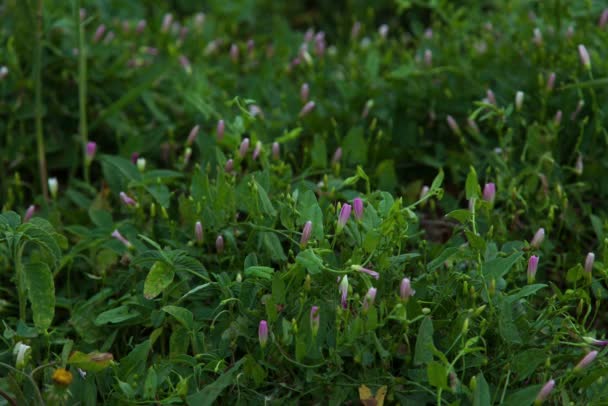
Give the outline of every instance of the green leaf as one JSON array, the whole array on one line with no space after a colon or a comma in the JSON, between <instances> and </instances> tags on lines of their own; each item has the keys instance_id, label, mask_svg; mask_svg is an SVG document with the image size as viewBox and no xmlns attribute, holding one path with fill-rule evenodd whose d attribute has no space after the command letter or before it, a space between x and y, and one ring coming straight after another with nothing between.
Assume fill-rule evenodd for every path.
<instances>
[{"instance_id":1,"label":"green leaf","mask_svg":"<svg viewBox=\"0 0 608 406\"><path fill-rule=\"evenodd\" d=\"M246 277L252 277L264 279L271 280L273 276L274 270L273 268L264 266L251 266L245 269L244 273Z\"/></svg>"},{"instance_id":2,"label":"green leaf","mask_svg":"<svg viewBox=\"0 0 608 406\"><path fill-rule=\"evenodd\" d=\"M286 289L285 284L280 273L275 273L272 279L272 296L275 303L285 303Z\"/></svg>"},{"instance_id":3,"label":"green leaf","mask_svg":"<svg viewBox=\"0 0 608 406\"><path fill-rule=\"evenodd\" d=\"M473 406L491 406L491 399L489 386L483 374L484 373L479 373L476 377L477 384L474 391L473 396Z\"/></svg>"},{"instance_id":4,"label":"green leaf","mask_svg":"<svg viewBox=\"0 0 608 406\"><path fill-rule=\"evenodd\" d=\"M21 218L18 214L13 211L8 211L1 214L0 215L0 227L5 227L9 229L16 229L21 223Z\"/></svg>"},{"instance_id":5,"label":"green leaf","mask_svg":"<svg viewBox=\"0 0 608 406\"><path fill-rule=\"evenodd\" d=\"M186 328L189 330L193 330L194 324L194 317L191 311L185 308L176 306L169 305L162 308L163 311L171 315Z\"/></svg>"},{"instance_id":6,"label":"green leaf","mask_svg":"<svg viewBox=\"0 0 608 406\"><path fill-rule=\"evenodd\" d=\"M418 331L416 339L414 358L414 364L419 365L433 361L433 346L434 348L433 337L434 331L432 321L429 317L424 317Z\"/></svg>"},{"instance_id":7,"label":"green leaf","mask_svg":"<svg viewBox=\"0 0 608 406\"><path fill-rule=\"evenodd\" d=\"M315 252L311 249L306 249L298 254L296 258L296 263L301 265L312 275L320 273L323 265L323 260L315 254Z\"/></svg>"},{"instance_id":8,"label":"green leaf","mask_svg":"<svg viewBox=\"0 0 608 406\"><path fill-rule=\"evenodd\" d=\"M273 232L261 232L260 237L268 255L269 255L272 261L281 262L285 261L287 259L280 241L277 235Z\"/></svg>"},{"instance_id":9,"label":"green leaf","mask_svg":"<svg viewBox=\"0 0 608 406\"><path fill-rule=\"evenodd\" d=\"M253 180L256 187L257 192L257 196L259 200L259 207L262 213L268 215L272 217L276 216L277 212L270 200L266 191L257 181Z\"/></svg>"},{"instance_id":10,"label":"green leaf","mask_svg":"<svg viewBox=\"0 0 608 406\"><path fill-rule=\"evenodd\" d=\"M465 187L466 195L466 199L469 200L473 198L480 198L480 188L476 171L471 165L469 173L466 179Z\"/></svg>"},{"instance_id":11,"label":"green leaf","mask_svg":"<svg viewBox=\"0 0 608 406\"><path fill-rule=\"evenodd\" d=\"M505 406L527 406L532 405L536 398L543 385L541 384L528 386L509 395L505 400L503 404Z\"/></svg>"},{"instance_id":12,"label":"green leaf","mask_svg":"<svg viewBox=\"0 0 608 406\"><path fill-rule=\"evenodd\" d=\"M96 317L94 324L98 326L110 323L119 323L136 318L141 314L135 310L131 310L128 305L123 305L116 308L103 312Z\"/></svg>"},{"instance_id":13,"label":"green leaf","mask_svg":"<svg viewBox=\"0 0 608 406\"><path fill-rule=\"evenodd\" d=\"M54 315L55 307L55 287L52 273L45 263L37 262L25 264L23 269L28 293L28 298L31 303L34 323L36 327L42 330L46 330L51 326Z\"/></svg>"},{"instance_id":14,"label":"green leaf","mask_svg":"<svg viewBox=\"0 0 608 406\"><path fill-rule=\"evenodd\" d=\"M344 154L345 162L355 165L356 164L364 165L367 161L367 143L364 134L363 127L357 126L350 129L347 135L342 142L342 146Z\"/></svg>"},{"instance_id":15,"label":"green leaf","mask_svg":"<svg viewBox=\"0 0 608 406\"><path fill-rule=\"evenodd\" d=\"M322 211L318 203L315 193L311 190L308 190L302 194L298 201L297 207L299 212L298 223L303 226L307 221L312 221L312 237L317 240L321 240L324 238L323 215Z\"/></svg>"},{"instance_id":16,"label":"green leaf","mask_svg":"<svg viewBox=\"0 0 608 406\"><path fill-rule=\"evenodd\" d=\"M486 278L491 279L498 279L503 277L507 273L508 273L515 263L523 256L523 252L516 252L505 258L497 258L489 261L483 264L483 272Z\"/></svg>"},{"instance_id":17,"label":"green leaf","mask_svg":"<svg viewBox=\"0 0 608 406\"><path fill-rule=\"evenodd\" d=\"M286 133L285 134L277 138L275 141L281 144L297 139L302 133L303 129L301 127L297 127Z\"/></svg>"},{"instance_id":18,"label":"green leaf","mask_svg":"<svg viewBox=\"0 0 608 406\"><path fill-rule=\"evenodd\" d=\"M444 173L442 169L440 169L437 175L434 179L431 185L430 190L431 191L435 190L441 187L442 184L444 179Z\"/></svg>"},{"instance_id":19,"label":"green leaf","mask_svg":"<svg viewBox=\"0 0 608 406\"><path fill-rule=\"evenodd\" d=\"M217 398L223 390L235 382L235 376L240 369L246 358L242 358L234 364L231 369L223 373L217 380L210 384L205 385L203 389L187 397L186 400L188 405L197 406L212 406Z\"/></svg>"},{"instance_id":20,"label":"green leaf","mask_svg":"<svg viewBox=\"0 0 608 406\"><path fill-rule=\"evenodd\" d=\"M149 399L153 399L157 392L158 377L156 371L152 365L148 371L144 384L143 393L144 398Z\"/></svg>"},{"instance_id":21,"label":"green leaf","mask_svg":"<svg viewBox=\"0 0 608 406\"><path fill-rule=\"evenodd\" d=\"M145 187L148 192L152 195L158 204L165 208L168 208L170 204L170 196L171 198L170 192L167 186L162 184L156 184L152 185L149 185Z\"/></svg>"},{"instance_id":22,"label":"green leaf","mask_svg":"<svg viewBox=\"0 0 608 406\"><path fill-rule=\"evenodd\" d=\"M445 217L452 218L456 220L461 224L465 224L471 221L472 219L472 213L470 210L466 209L457 209L446 214Z\"/></svg>"},{"instance_id":23,"label":"green leaf","mask_svg":"<svg viewBox=\"0 0 608 406\"><path fill-rule=\"evenodd\" d=\"M517 293L509 295L506 299L512 303L518 300L531 295L535 293L539 290L544 288L548 286L544 284L533 284L531 285L527 285L520 289Z\"/></svg>"},{"instance_id":24,"label":"green leaf","mask_svg":"<svg viewBox=\"0 0 608 406\"><path fill-rule=\"evenodd\" d=\"M427 366L427 374L429 382L432 386L439 388L446 389L448 388L447 381L447 370L445 366L441 363L436 361L430 361Z\"/></svg>"},{"instance_id":25,"label":"green leaf","mask_svg":"<svg viewBox=\"0 0 608 406\"><path fill-rule=\"evenodd\" d=\"M152 299L164 291L173 281L175 274L173 267L165 262L158 261L154 263L146 277L144 285L144 297L147 299Z\"/></svg>"},{"instance_id":26,"label":"green leaf","mask_svg":"<svg viewBox=\"0 0 608 406\"><path fill-rule=\"evenodd\" d=\"M75 368L79 368L85 371L94 373L99 372L107 368L112 364L113 358L112 354L99 352L96 351L86 354L79 351L74 351L69 357L67 363Z\"/></svg>"}]
</instances>

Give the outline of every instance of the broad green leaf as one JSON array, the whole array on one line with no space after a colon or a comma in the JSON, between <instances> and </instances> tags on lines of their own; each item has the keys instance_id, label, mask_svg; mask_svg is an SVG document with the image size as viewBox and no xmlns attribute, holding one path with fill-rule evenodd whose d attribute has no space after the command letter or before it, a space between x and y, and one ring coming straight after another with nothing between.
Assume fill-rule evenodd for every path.
<instances>
[{"instance_id":1,"label":"broad green leaf","mask_svg":"<svg viewBox=\"0 0 608 406\"><path fill-rule=\"evenodd\" d=\"M301 127L297 127L274 140L280 144L283 144L290 141L297 139L301 134L303 130Z\"/></svg>"},{"instance_id":2,"label":"broad green leaf","mask_svg":"<svg viewBox=\"0 0 608 406\"><path fill-rule=\"evenodd\" d=\"M235 383L235 376L239 371L246 358L242 358L234 364L229 370L225 372L216 380L210 384L204 385L203 389L190 395L186 399L188 405L195 406L210 406L214 405L217 398L226 388Z\"/></svg>"},{"instance_id":3,"label":"broad green leaf","mask_svg":"<svg viewBox=\"0 0 608 406\"><path fill-rule=\"evenodd\" d=\"M473 393L473 406L491 406L491 398L489 386L483 374L484 373L479 373L476 377L477 384Z\"/></svg>"},{"instance_id":4,"label":"broad green leaf","mask_svg":"<svg viewBox=\"0 0 608 406\"><path fill-rule=\"evenodd\" d=\"M144 398L148 399L152 399L156 395L157 391L158 379L156 371L152 365L148 370L144 384L143 393Z\"/></svg>"},{"instance_id":5,"label":"broad green leaf","mask_svg":"<svg viewBox=\"0 0 608 406\"><path fill-rule=\"evenodd\" d=\"M280 273L275 273L272 279L272 295L275 303L285 303L286 289L285 282L284 282Z\"/></svg>"},{"instance_id":6,"label":"broad green leaf","mask_svg":"<svg viewBox=\"0 0 608 406\"><path fill-rule=\"evenodd\" d=\"M103 312L97 316L94 323L98 326L106 324L112 323L114 324L133 319L139 316L141 314L137 311L130 309L128 305L123 305L116 308Z\"/></svg>"},{"instance_id":7,"label":"broad green leaf","mask_svg":"<svg viewBox=\"0 0 608 406\"><path fill-rule=\"evenodd\" d=\"M37 262L25 264L23 269L28 293L28 298L31 303L34 323L36 327L42 330L46 330L51 326L55 310L55 287L52 273L45 263Z\"/></svg>"},{"instance_id":8,"label":"broad green leaf","mask_svg":"<svg viewBox=\"0 0 608 406\"><path fill-rule=\"evenodd\" d=\"M171 315L186 328L189 330L193 330L194 324L194 317L191 311L185 308L176 306L169 305L162 308L163 311Z\"/></svg>"},{"instance_id":9,"label":"broad green leaf","mask_svg":"<svg viewBox=\"0 0 608 406\"><path fill-rule=\"evenodd\" d=\"M173 267L165 262L157 261L152 266L145 280L144 287L144 297L147 299L152 299L164 291L173 281L175 274Z\"/></svg>"},{"instance_id":10,"label":"broad green leaf","mask_svg":"<svg viewBox=\"0 0 608 406\"><path fill-rule=\"evenodd\" d=\"M503 277L507 273L508 273L515 263L523 256L523 252L516 252L505 258L497 258L489 261L483 264L483 272L486 278L491 279L498 279Z\"/></svg>"},{"instance_id":11,"label":"broad green leaf","mask_svg":"<svg viewBox=\"0 0 608 406\"><path fill-rule=\"evenodd\" d=\"M318 203L315 193L311 190L307 190L299 198L297 206L299 213L298 221L297 223L302 226L308 221L312 221L312 237L317 240L321 240L324 238L323 215L322 211Z\"/></svg>"},{"instance_id":12,"label":"broad green leaf","mask_svg":"<svg viewBox=\"0 0 608 406\"><path fill-rule=\"evenodd\" d=\"M315 252L311 249L306 249L298 254L296 258L296 263L301 265L312 275L320 273L322 269L323 264L323 260L315 254Z\"/></svg>"},{"instance_id":13,"label":"broad green leaf","mask_svg":"<svg viewBox=\"0 0 608 406\"><path fill-rule=\"evenodd\" d=\"M262 266L251 266L245 269L244 273L246 277L254 277L269 280L271 280L274 272L273 268Z\"/></svg>"},{"instance_id":14,"label":"broad green leaf","mask_svg":"<svg viewBox=\"0 0 608 406\"><path fill-rule=\"evenodd\" d=\"M529 406L533 404L539 392L542 388L543 384L538 384L536 385L531 385L517 391L507 396L503 404L505 406Z\"/></svg>"},{"instance_id":15,"label":"broad green leaf","mask_svg":"<svg viewBox=\"0 0 608 406\"><path fill-rule=\"evenodd\" d=\"M448 388L447 381L447 370L445 366L441 363L436 361L430 361L427 366L427 374L429 382L432 386L439 388L446 389Z\"/></svg>"},{"instance_id":16,"label":"broad green leaf","mask_svg":"<svg viewBox=\"0 0 608 406\"><path fill-rule=\"evenodd\" d=\"M444 178L444 173L442 169L440 169L437 175L434 179L431 185L430 190L434 190L440 188L443 182Z\"/></svg>"},{"instance_id":17,"label":"broad green leaf","mask_svg":"<svg viewBox=\"0 0 608 406\"><path fill-rule=\"evenodd\" d=\"M509 295L506 299L512 303L518 300L531 295L535 293L539 290L548 286L545 284L533 284L531 285L527 285L520 289L517 293Z\"/></svg>"},{"instance_id":18,"label":"broad green leaf","mask_svg":"<svg viewBox=\"0 0 608 406\"><path fill-rule=\"evenodd\" d=\"M445 215L446 217L455 219L456 220L461 224L465 224L471 221L472 219L472 213L470 210L466 209L457 209Z\"/></svg>"},{"instance_id":19,"label":"broad green leaf","mask_svg":"<svg viewBox=\"0 0 608 406\"><path fill-rule=\"evenodd\" d=\"M434 331L432 321L429 317L424 317L418 331L416 339L414 358L414 364L419 365L433 361L433 346L434 348L433 337Z\"/></svg>"},{"instance_id":20,"label":"broad green leaf","mask_svg":"<svg viewBox=\"0 0 608 406\"><path fill-rule=\"evenodd\" d=\"M465 187L466 195L466 199L469 200L473 198L480 198L480 188L477 175L475 170L471 165L469 173L466 179Z\"/></svg>"},{"instance_id":21,"label":"broad green leaf","mask_svg":"<svg viewBox=\"0 0 608 406\"><path fill-rule=\"evenodd\" d=\"M280 241L276 233L272 232L261 232L260 235L261 241L272 261L281 262L285 261L287 259Z\"/></svg>"},{"instance_id":22,"label":"broad green leaf","mask_svg":"<svg viewBox=\"0 0 608 406\"><path fill-rule=\"evenodd\" d=\"M81 369L85 371L94 373L102 371L111 365L113 360L113 355L109 353L98 352L96 351L86 354L79 351L74 351L69 357L67 363L72 366Z\"/></svg>"},{"instance_id":23,"label":"broad green leaf","mask_svg":"<svg viewBox=\"0 0 608 406\"><path fill-rule=\"evenodd\" d=\"M8 211L1 214L0 215L0 227L4 226L5 227L9 229L16 229L21 223L21 218L18 214L13 211Z\"/></svg>"},{"instance_id":24,"label":"broad green leaf","mask_svg":"<svg viewBox=\"0 0 608 406\"><path fill-rule=\"evenodd\" d=\"M259 208L262 213L274 217L277 215L277 211L272 204L265 189L256 181L253 181L255 185L259 204Z\"/></svg>"}]
</instances>

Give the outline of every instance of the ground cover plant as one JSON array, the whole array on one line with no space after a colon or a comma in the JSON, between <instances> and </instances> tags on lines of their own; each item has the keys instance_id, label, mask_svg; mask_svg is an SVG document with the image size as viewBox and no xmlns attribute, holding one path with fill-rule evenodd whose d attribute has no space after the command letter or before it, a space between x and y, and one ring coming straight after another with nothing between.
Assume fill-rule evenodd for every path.
<instances>
[{"instance_id":1,"label":"ground cover plant","mask_svg":"<svg viewBox=\"0 0 608 406\"><path fill-rule=\"evenodd\" d=\"M416 1L282 2L245 0L236 2L69 1L9 0L2 5L0 41L0 404L439 404L460 405L601 404L608 401L607 334L608 184L602 174L608 166L606 129L608 10L602 1Z\"/></svg>"}]
</instances>

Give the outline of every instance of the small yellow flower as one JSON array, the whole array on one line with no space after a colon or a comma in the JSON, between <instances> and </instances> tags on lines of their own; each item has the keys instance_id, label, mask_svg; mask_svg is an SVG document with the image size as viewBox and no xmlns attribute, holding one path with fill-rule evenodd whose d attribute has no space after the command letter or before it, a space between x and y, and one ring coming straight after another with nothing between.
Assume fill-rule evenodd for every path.
<instances>
[{"instance_id":1,"label":"small yellow flower","mask_svg":"<svg viewBox=\"0 0 608 406\"><path fill-rule=\"evenodd\" d=\"M72 381L73 377L72 373L63 368L58 368L53 372L52 379L55 384L59 386L66 387L70 385Z\"/></svg>"}]
</instances>

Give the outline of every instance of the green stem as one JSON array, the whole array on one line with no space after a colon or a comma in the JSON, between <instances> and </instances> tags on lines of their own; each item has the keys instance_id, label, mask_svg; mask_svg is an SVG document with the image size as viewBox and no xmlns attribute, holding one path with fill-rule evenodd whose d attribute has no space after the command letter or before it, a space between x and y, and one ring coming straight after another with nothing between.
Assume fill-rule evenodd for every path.
<instances>
[{"instance_id":1,"label":"green stem","mask_svg":"<svg viewBox=\"0 0 608 406\"><path fill-rule=\"evenodd\" d=\"M87 152L88 134L86 110L87 88L87 70L84 25L80 18L79 9L80 11L81 1L78 1L78 7L76 7L75 14L76 22L78 27L79 61L78 81L79 95L79 130L82 141L83 165L83 173L85 181L89 184L89 164L87 161Z\"/></svg>"},{"instance_id":2,"label":"green stem","mask_svg":"<svg viewBox=\"0 0 608 406\"><path fill-rule=\"evenodd\" d=\"M15 268L17 283L17 287L19 306L19 320L25 323L26 319L26 303L27 305L25 277L22 262L22 257L24 246L22 245L17 251L14 259L15 263Z\"/></svg>"},{"instance_id":3,"label":"green stem","mask_svg":"<svg viewBox=\"0 0 608 406\"><path fill-rule=\"evenodd\" d=\"M40 180L44 198L48 201L47 171L42 123L42 80L41 76L42 50L42 0L38 0L36 16L36 27L34 65L33 74L34 72L35 94L35 126Z\"/></svg>"}]
</instances>

